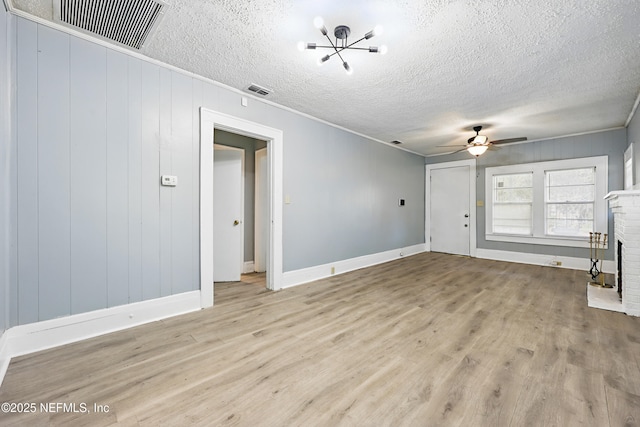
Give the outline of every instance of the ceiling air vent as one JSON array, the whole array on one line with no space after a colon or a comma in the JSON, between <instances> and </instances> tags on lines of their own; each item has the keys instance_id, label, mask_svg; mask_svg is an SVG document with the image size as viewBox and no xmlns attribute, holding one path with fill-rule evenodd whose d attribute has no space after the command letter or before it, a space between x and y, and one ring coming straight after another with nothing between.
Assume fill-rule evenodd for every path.
<instances>
[{"instance_id":1,"label":"ceiling air vent","mask_svg":"<svg viewBox=\"0 0 640 427\"><path fill-rule=\"evenodd\" d=\"M54 0L54 18L61 22L124 45L137 49L141 48L159 22L167 5L163 0L133 0L129 1L119 0L115 1L93 0Z\"/></svg>"},{"instance_id":2,"label":"ceiling air vent","mask_svg":"<svg viewBox=\"0 0 640 427\"><path fill-rule=\"evenodd\" d=\"M251 85L247 87L247 91L252 92L261 96L265 96L269 95L272 91L263 87L259 86L255 84L251 84Z\"/></svg>"}]
</instances>

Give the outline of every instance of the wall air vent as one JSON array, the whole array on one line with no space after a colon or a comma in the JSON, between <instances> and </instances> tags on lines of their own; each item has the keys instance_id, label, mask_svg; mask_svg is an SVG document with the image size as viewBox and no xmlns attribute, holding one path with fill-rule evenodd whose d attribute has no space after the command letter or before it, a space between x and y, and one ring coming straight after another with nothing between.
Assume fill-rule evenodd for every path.
<instances>
[{"instance_id":1,"label":"wall air vent","mask_svg":"<svg viewBox=\"0 0 640 427\"><path fill-rule=\"evenodd\" d=\"M272 91L263 87L259 86L255 84L250 84L246 89L247 91L252 92L261 96L265 96L269 95Z\"/></svg>"},{"instance_id":2,"label":"wall air vent","mask_svg":"<svg viewBox=\"0 0 640 427\"><path fill-rule=\"evenodd\" d=\"M165 11L167 4L161 0L133 0L129 1L121 0L112 1L96 0L54 0L54 20L72 26L101 37L124 45L136 49L142 48L152 32L157 26Z\"/></svg>"}]
</instances>

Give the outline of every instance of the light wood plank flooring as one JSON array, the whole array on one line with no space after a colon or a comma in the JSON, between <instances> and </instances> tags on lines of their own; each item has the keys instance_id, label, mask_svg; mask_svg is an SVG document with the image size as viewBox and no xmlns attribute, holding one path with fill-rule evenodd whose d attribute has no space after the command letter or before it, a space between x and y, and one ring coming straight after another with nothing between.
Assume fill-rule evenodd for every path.
<instances>
[{"instance_id":1,"label":"light wood plank flooring","mask_svg":"<svg viewBox=\"0 0 640 427\"><path fill-rule=\"evenodd\" d=\"M216 307L12 360L0 393L0 402L58 402L109 405L108 414L42 413L16 415L0 414L0 425L81 425L332 426L341 425L374 426L577 426L640 426L640 319L586 307L586 272L482 260L434 253L426 253L278 292L267 291L260 284L243 282L215 285Z\"/></svg>"}]
</instances>

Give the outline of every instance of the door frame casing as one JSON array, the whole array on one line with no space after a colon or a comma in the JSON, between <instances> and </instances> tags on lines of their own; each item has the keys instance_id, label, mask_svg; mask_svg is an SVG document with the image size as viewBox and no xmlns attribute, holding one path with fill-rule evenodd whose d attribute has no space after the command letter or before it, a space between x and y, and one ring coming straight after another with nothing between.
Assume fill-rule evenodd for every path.
<instances>
[{"instance_id":1,"label":"door frame casing","mask_svg":"<svg viewBox=\"0 0 640 427\"><path fill-rule=\"evenodd\" d=\"M203 308L212 306L214 302L213 275L213 153L214 128L266 141L269 173L269 241L267 249L267 287L272 290L281 290L283 279L283 134L281 130L201 107L200 112L200 280L201 304Z\"/></svg>"},{"instance_id":2,"label":"door frame casing","mask_svg":"<svg viewBox=\"0 0 640 427\"><path fill-rule=\"evenodd\" d=\"M444 169L465 166L469 166L469 213L470 217L469 226L469 252L471 257L476 257L477 241L476 229L477 225L476 198L476 159L464 160L440 163L426 165L425 180L425 235L426 251L431 252L431 192L430 188L431 176L431 171L435 169Z\"/></svg>"},{"instance_id":3,"label":"door frame casing","mask_svg":"<svg viewBox=\"0 0 640 427\"><path fill-rule=\"evenodd\" d=\"M266 271L266 246L263 251L263 245L268 242L268 237L263 240L263 232L268 229L268 214L268 208L264 210L259 202L263 196L262 192L263 186L266 191L266 197L268 203L268 163L265 170L266 179L262 179L262 172L259 159L262 155L267 156L267 151L266 147L254 151L254 174L255 178L254 185L254 271L259 272Z\"/></svg>"}]
</instances>

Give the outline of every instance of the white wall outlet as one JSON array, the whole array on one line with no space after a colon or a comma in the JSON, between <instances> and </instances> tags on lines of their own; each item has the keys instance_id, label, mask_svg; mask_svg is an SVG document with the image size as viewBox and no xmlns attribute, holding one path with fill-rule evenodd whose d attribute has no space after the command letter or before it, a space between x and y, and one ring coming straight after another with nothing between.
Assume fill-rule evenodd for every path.
<instances>
[{"instance_id":1,"label":"white wall outlet","mask_svg":"<svg viewBox=\"0 0 640 427\"><path fill-rule=\"evenodd\" d=\"M177 176L166 175L162 175L161 178L161 185L164 186L169 186L173 187L177 186L178 182L178 180Z\"/></svg>"},{"instance_id":2,"label":"white wall outlet","mask_svg":"<svg viewBox=\"0 0 640 427\"><path fill-rule=\"evenodd\" d=\"M245 96L241 97L241 104L243 107L247 107L248 105L248 101L247 97L243 97Z\"/></svg>"},{"instance_id":3,"label":"white wall outlet","mask_svg":"<svg viewBox=\"0 0 640 427\"><path fill-rule=\"evenodd\" d=\"M335 267L332 266L331 269L331 275L335 274Z\"/></svg>"}]
</instances>

